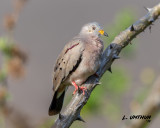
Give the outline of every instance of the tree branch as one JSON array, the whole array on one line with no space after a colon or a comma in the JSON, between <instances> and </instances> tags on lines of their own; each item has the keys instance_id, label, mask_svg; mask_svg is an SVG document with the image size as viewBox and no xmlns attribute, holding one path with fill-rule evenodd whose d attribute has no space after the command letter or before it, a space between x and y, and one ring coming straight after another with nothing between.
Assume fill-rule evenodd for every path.
<instances>
[{"instance_id":1,"label":"tree branch","mask_svg":"<svg viewBox=\"0 0 160 128\"><path fill-rule=\"evenodd\" d=\"M158 113L160 109L160 75L154 84L151 91L149 95L146 99L142 105L142 106L134 115L138 114L139 115L145 115L148 116L146 115L150 116L151 114L151 118L150 121L154 120L153 119ZM121 128L142 128L150 123L146 122L149 120L140 119L136 119L138 120L132 120L129 122L124 126Z\"/></svg>"},{"instance_id":2,"label":"tree branch","mask_svg":"<svg viewBox=\"0 0 160 128\"><path fill-rule=\"evenodd\" d=\"M53 128L68 128L75 120L79 120L83 121L83 120L80 116L80 112L83 107L87 102L90 96L92 91L99 83L99 81L102 76L105 72L107 70L111 71L111 65L114 60L119 58L119 56L118 56L122 49L129 44L131 40L135 38L138 34L144 31L147 27L152 25L153 22L157 19L160 14L160 3L154 7L150 9L147 9L148 13L147 14L124 31L122 32L117 36L115 38L111 44L106 48L103 54L102 62L100 68L97 73L99 77L93 76L92 76L85 82L84 86L88 88L86 95L84 96L83 97L82 93L76 93L64 111L59 116L52 127Z\"/></svg>"}]
</instances>

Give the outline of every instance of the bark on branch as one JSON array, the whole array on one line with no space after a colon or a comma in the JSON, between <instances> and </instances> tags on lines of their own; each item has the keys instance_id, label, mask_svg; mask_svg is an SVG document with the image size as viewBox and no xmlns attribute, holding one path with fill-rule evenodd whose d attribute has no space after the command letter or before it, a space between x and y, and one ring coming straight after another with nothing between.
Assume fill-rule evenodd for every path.
<instances>
[{"instance_id":1,"label":"bark on branch","mask_svg":"<svg viewBox=\"0 0 160 128\"><path fill-rule=\"evenodd\" d=\"M99 84L99 81L102 76L105 72L107 70L111 71L111 65L114 60L119 58L119 56L118 56L122 49L129 44L130 44L131 40L135 38L138 34L144 31L147 27L152 25L153 22L157 19L160 14L160 2L159 4L152 8L146 8L148 12L146 15L122 32L117 36L115 38L111 44L106 48L103 54L103 58L102 61L101 66L97 73L99 77L98 79L96 76L92 76L89 78L88 79L83 86L87 87L87 92L85 96L82 95L82 93L76 93L66 108L59 116L52 127L53 128L67 128L76 120L78 120L83 121L83 120L80 115L80 112L83 107L87 102L93 89Z\"/></svg>"}]
</instances>

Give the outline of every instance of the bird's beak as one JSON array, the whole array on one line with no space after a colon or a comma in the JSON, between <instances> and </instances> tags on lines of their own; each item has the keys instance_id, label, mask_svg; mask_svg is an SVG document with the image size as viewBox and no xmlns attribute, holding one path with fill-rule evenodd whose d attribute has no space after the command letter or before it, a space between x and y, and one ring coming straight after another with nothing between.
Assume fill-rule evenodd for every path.
<instances>
[{"instance_id":1,"label":"bird's beak","mask_svg":"<svg viewBox=\"0 0 160 128\"><path fill-rule=\"evenodd\" d=\"M99 32L100 34L108 37L108 35L105 31L104 33L104 30L99 30Z\"/></svg>"}]
</instances>

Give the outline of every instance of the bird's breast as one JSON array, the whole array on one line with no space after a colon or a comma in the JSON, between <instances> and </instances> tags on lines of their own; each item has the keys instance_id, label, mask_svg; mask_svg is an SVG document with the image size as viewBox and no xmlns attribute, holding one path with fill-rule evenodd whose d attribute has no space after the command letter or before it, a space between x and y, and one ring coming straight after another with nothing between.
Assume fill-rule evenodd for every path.
<instances>
[{"instance_id":1,"label":"bird's breast","mask_svg":"<svg viewBox=\"0 0 160 128\"><path fill-rule=\"evenodd\" d=\"M103 44L99 43L100 44L94 43L96 44L89 43L91 44L87 44L87 47L86 45L84 52L83 50L82 60L80 64L75 71L76 72L73 72L70 78L70 81L74 81L79 85L83 84L87 79L90 76L96 73L96 72L100 66L101 61L101 57L103 50Z\"/></svg>"}]
</instances>

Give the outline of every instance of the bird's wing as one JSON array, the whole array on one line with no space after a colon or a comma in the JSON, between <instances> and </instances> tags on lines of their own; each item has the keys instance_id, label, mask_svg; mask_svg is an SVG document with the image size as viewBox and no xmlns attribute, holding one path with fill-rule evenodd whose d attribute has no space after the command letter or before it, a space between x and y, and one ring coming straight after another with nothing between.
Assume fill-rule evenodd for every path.
<instances>
[{"instance_id":1,"label":"bird's wing","mask_svg":"<svg viewBox=\"0 0 160 128\"><path fill-rule=\"evenodd\" d=\"M60 85L69 75L70 74L76 70L76 69L79 65L82 59L82 55L85 48L84 41L81 39L75 39L66 44L64 48L59 56L57 60L54 68L53 85L53 90L56 91Z\"/></svg>"}]
</instances>

